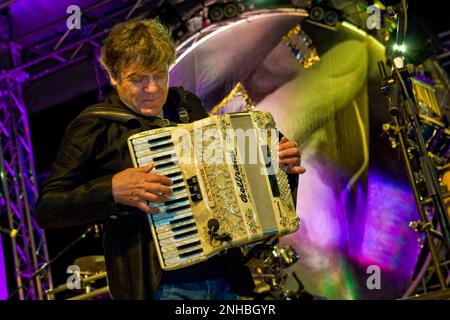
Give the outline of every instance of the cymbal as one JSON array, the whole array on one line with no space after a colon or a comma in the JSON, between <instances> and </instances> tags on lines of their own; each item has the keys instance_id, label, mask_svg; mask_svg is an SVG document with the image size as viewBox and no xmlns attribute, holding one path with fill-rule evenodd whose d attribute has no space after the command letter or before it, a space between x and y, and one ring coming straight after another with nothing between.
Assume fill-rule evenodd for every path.
<instances>
[{"instance_id":1,"label":"cymbal","mask_svg":"<svg viewBox=\"0 0 450 320\"><path fill-rule=\"evenodd\" d=\"M77 259L74 261L74 265L77 265L80 269L81 274L86 274L88 275L103 272L106 270L105 261L104 256L100 255L94 255L90 256L87 256L81 257Z\"/></svg>"}]
</instances>

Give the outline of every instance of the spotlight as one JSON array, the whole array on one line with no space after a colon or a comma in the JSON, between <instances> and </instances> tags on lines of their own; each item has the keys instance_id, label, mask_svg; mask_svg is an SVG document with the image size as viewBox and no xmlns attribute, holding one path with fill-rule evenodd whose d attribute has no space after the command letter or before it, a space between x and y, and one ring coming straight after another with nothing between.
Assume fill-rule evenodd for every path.
<instances>
[{"instance_id":1,"label":"spotlight","mask_svg":"<svg viewBox=\"0 0 450 320\"><path fill-rule=\"evenodd\" d=\"M396 52L406 53L407 49L405 44L404 43L400 45L398 45L397 43L393 45L393 50Z\"/></svg>"},{"instance_id":2,"label":"spotlight","mask_svg":"<svg viewBox=\"0 0 450 320\"><path fill-rule=\"evenodd\" d=\"M318 6L317 6L310 8L310 16L311 20L316 21L321 21L324 17L325 13L324 9Z\"/></svg>"},{"instance_id":3,"label":"spotlight","mask_svg":"<svg viewBox=\"0 0 450 320\"><path fill-rule=\"evenodd\" d=\"M323 19L324 19L325 24L332 26L336 25L339 20L339 16L338 16L337 12L333 11L327 11L325 14Z\"/></svg>"},{"instance_id":4,"label":"spotlight","mask_svg":"<svg viewBox=\"0 0 450 320\"><path fill-rule=\"evenodd\" d=\"M209 17L211 20L212 21L216 22L222 20L224 16L224 11L222 7L220 6L213 6L213 7L209 9Z\"/></svg>"},{"instance_id":5,"label":"spotlight","mask_svg":"<svg viewBox=\"0 0 450 320\"><path fill-rule=\"evenodd\" d=\"M225 5L224 10L224 14L226 18L235 18L237 15L239 10L237 5L233 3L232 3Z\"/></svg>"},{"instance_id":6,"label":"spotlight","mask_svg":"<svg viewBox=\"0 0 450 320\"><path fill-rule=\"evenodd\" d=\"M341 11L333 8L318 1L316 1L309 7L309 18L307 21L317 25L323 26L329 28L334 28L338 22L342 20L343 15Z\"/></svg>"}]
</instances>

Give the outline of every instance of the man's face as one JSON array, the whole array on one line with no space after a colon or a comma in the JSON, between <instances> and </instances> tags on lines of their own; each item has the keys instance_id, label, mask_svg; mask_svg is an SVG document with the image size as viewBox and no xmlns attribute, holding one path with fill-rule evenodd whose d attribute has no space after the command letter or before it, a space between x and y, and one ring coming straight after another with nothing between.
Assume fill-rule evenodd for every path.
<instances>
[{"instance_id":1,"label":"man's face","mask_svg":"<svg viewBox=\"0 0 450 320\"><path fill-rule=\"evenodd\" d=\"M112 79L111 82L117 88L118 94L123 103L136 113L145 116L158 116L161 112L166 101L168 92L168 85L169 79L167 66L146 69L135 67L131 67L122 72L121 79L119 80Z\"/></svg>"}]
</instances>

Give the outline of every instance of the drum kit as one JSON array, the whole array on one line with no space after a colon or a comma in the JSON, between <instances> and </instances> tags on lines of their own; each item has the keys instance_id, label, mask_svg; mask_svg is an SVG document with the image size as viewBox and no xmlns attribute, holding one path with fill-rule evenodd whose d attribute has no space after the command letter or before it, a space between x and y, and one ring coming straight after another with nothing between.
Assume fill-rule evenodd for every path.
<instances>
[{"instance_id":1,"label":"drum kit","mask_svg":"<svg viewBox=\"0 0 450 320\"><path fill-rule=\"evenodd\" d=\"M47 300L107 300L111 299L107 282L107 277L105 260L103 255L90 255L80 257L74 260L72 265L68 266L67 270L68 276L66 282L54 288L52 287L45 291ZM69 250L90 234L93 234L95 239L98 239L102 230L101 225L95 224L87 226L86 230L77 238L61 251L43 267L44 269L49 267Z\"/></svg>"},{"instance_id":2,"label":"drum kit","mask_svg":"<svg viewBox=\"0 0 450 320\"><path fill-rule=\"evenodd\" d=\"M47 300L53 300L60 296L64 296L63 299L68 300L105 300L110 299L109 290L106 281L106 269L104 256L100 255L93 255L91 256L84 256L76 259L72 266L76 268L70 268L72 276L69 276L67 283L61 285L55 288L52 288L46 291ZM74 285L72 280L78 281L76 285Z\"/></svg>"},{"instance_id":3,"label":"drum kit","mask_svg":"<svg viewBox=\"0 0 450 320\"><path fill-rule=\"evenodd\" d=\"M250 268L255 284L255 288L252 295L247 297L241 297L242 299L253 300L312 300L316 298L307 292L295 272L289 272L289 268L295 264L299 260L299 256L290 245L283 247L279 245L278 240L274 240L269 243L259 243L255 245L242 248L247 261L246 265ZM292 276L297 284L295 290L288 287L287 282L289 276Z\"/></svg>"}]
</instances>

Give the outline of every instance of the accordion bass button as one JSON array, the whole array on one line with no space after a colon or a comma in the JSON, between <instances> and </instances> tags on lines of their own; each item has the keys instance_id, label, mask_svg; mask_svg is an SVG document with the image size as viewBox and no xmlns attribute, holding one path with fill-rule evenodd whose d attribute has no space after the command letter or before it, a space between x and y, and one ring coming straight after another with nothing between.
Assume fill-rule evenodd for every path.
<instances>
[{"instance_id":1,"label":"accordion bass button","mask_svg":"<svg viewBox=\"0 0 450 320\"><path fill-rule=\"evenodd\" d=\"M195 202L199 201L203 199L202 195L199 193L193 193L195 194L191 194L191 199L194 203Z\"/></svg>"},{"instance_id":2,"label":"accordion bass button","mask_svg":"<svg viewBox=\"0 0 450 320\"><path fill-rule=\"evenodd\" d=\"M190 186L189 189L190 193L193 194L199 193L200 189L198 185L192 185L194 186Z\"/></svg>"},{"instance_id":3,"label":"accordion bass button","mask_svg":"<svg viewBox=\"0 0 450 320\"><path fill-rule=\"evenodd\" d=\"M198 180L196 176L194 176L192 177L187 179L187 184L190 185L194 185L198 184Z\"/></svg>"}]
</instances>

